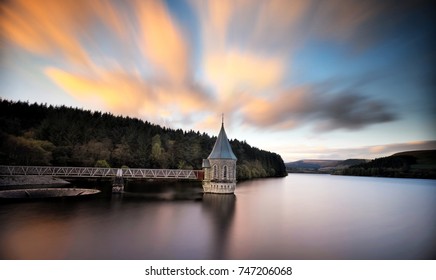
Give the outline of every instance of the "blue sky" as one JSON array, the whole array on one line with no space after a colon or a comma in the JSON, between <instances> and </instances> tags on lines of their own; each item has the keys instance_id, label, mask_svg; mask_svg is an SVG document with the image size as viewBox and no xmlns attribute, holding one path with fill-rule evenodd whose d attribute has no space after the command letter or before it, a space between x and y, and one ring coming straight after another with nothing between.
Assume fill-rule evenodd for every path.
<instances>
[{"instance_id":1,"label":"blue sky","mask_svg":"<svg viewBox=\"0 0 436 280\"><path fill-rule=\"evenodd\" d=\"M434 8L429 1L280 0L264 1L257 0L215 1L185 0L178 1L44 0L16 0L2 2L1 33L0 97L7 99L61 105L111 112L115 114L136 117L166 126L217 134L220 126L221 113L225 114L226 129L229 137L247 141L251 145L281 154L285 161L319 158L327 159L372 158L389 155L398 151L436 148L436 114L434 65L435 53Z\"/></svg>"}]
</instances>

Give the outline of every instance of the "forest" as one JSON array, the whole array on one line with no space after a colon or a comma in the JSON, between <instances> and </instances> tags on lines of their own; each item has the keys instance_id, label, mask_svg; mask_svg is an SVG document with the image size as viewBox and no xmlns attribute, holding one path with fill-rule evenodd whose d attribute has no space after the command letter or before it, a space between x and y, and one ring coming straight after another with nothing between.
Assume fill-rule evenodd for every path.
<instances>
[{"instance_id":1,"label":"forest","mask_svg":"<svg viewBox=\"0 0 436 280\"><path fill-rule=\"evenodd\" d=\"M216 138L204 133L167 128L135 118L120 116L115 116L111 114L62 106L58 106L0 99L0 165L75 166L120 167L142 168L197 169L201 169L202 159L207 157L213 148ZM233 151L238 158L237 167L237 180L265 177L281 177L287 175L284 163L280 155L250 146L246 141L230 140Z\"/></svg>"},{"instance_id":2,"label":"forest","mask_svg":"<svg viewBox=\"0 0 436 280\"><path fill-rule=\"evenodd\" d=\"M386 177L409 178L417 178L436 179L436 150L424 150L422 151L411 151L399 153L386 157L378 158L368 162L355 165L345 169L335 171L334 174L339 175L365 176Z\"/></svg>"}]
</instances>

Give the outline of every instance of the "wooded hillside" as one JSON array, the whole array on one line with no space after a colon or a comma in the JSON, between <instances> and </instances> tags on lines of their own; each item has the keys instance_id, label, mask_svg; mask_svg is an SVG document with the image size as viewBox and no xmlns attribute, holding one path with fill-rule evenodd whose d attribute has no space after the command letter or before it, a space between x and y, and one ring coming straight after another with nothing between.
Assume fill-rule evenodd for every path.
<instances>
[{"instance_id":1,"label":"wooded hillside","mask_svg":"<svg viewBox=\"0 0 436 280\"><path fill-rule=\"evenodd\" d=\"M411 151L398 153L387 157L378 158L366 163L355 165L337 172L334 174L342 175L365 176L390 177L411 178L421 178L436 179L436 150L425 150L421 151Z\"/></svg>"},{"instance_id":2,"label":"wooded hillside","mask_svg":"<svg viewBox=\"0 0 436 280\"><path fill-rule=\"evenodd\" d=\"M163 127L135 118L116 116L109 113L96 112L63 106L57 107L40 104L30 104L26 102L14 102L0 99L0 165L42 165L65 166L104 166L117 167L126 166L134 168L160 168L201 169L202 159L207 157L212 149L216 138L201 132L176 130ZM259 149L251 146L244 141L230 140L231 146L238 159L237 172L239 180L259 177L286 176L286 168L280 155Z\"/></svg>"}]
</instances>

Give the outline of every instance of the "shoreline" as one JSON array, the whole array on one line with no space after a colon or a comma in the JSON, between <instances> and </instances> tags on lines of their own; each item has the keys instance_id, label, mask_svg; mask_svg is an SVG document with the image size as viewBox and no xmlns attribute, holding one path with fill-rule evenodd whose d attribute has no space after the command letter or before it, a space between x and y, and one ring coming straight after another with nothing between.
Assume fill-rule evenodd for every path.
<instances>
[{"instance_id":1,"label":"shoreline","mask_svg":"<svg viewBox=\"0 0 436 280\"><path fill-rule=\"evenodd\" d=\"M33 175L29 176L23 175L19 175L17 176L0 176L0 186L13 186L36 185L51 185L70 184L70 182L64 180L59 178L55 178L49 175L45 175L41 176Z\"/></svg>"}]
</instances>

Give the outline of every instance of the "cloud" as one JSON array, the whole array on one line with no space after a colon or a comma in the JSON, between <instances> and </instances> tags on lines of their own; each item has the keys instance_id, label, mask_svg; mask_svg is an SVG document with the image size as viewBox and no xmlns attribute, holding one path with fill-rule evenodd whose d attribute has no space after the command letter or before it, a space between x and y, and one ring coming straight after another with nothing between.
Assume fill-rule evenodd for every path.
<instances>
[{"instance_id":1,"label":"cloud","mask_svg":"<svg viewBox=\"0 0 436 280\"><path fill-rule=\"evenodd\" d=\"M229 51L218 53L208 53L204 59L204 70L206 80L214 86L220 94L228 95L235 91L247 90L254 91L264 90L278 85L282 78L284 73L284 65L280 59L273 57L262 56L255 53L243 52L236 50L227 50Z\"/></svg>"},{"instance_id":2,"label":"cloud","mask_svg":"<svg viewBox=\"0 0 436 280\"><path fill-rule=\"evenodd\" d=\"M203 86L195 82L192 78L189 46L178 24L171 15L163 1L135 1L122 3L117 1L103 0L88 1L84 0L47 0L43 2L31 0L19 0L2 3L2 17L0 18L1 36L8 41L31 53L57 60L55 65L52 60L44 60L48 65L43 67L44 74L61 89L85 105L100 110L107 110L117 114L138 116L162 124L168 121L179 121L188 120L187 116L205 111L212 97L204 90ZM134 57L134 68L117 55L116 46L120 46L123 57ZM105 34L102 42L101 34Z\"/></svg>"},{"instance_id":3,"label":"cloud","mask_svg":"<svg viewBox=\"0 0 436 280\"><path fill-rule=\"evenodd\" d=\"M191 0L190 2L200 21L201 38L203 47L201 61L202 72L205 83L214 93L216 101L210 108L205 118L196 125L201 129L208 129L215 126L214 121L221 113L225 113L227 119L237 116L240 110L249 102L273 91L279 86L285 73L285 62L282 56L266 51L254 48L253 42L267 34L267 29L262 29L263 25L260 21L266 22L272 11L286 11L277 7L279 0L270 5L268 1L246 1L242 0L230 1L203 1ZM277 28L269 28L269 35L274 32ZM282 20L287 18L284 14ZM237 43L233 38L238 38ZM285 3L280 1L281 5Z\"/></svg>"},{"instance_id":4,"label":"cloud","mask_svg":"<svg viewBox=\"0 0 436 280\"><path fill-rule=\"evenodd\" d=\"M91 105L101 110L110 111L116 114L145 117L149 120L162 124L167 121L181 122L186 114L193 114L199 111L205 110L210 102L210 97L202 88L197 85L192 85L174 86L163 83L151 83L144 80L139 76L131 73L124 72L118 69L111 71L94 66L94 72L89 72L85 74L72 73L56 68L47 68L44 73L56 84L75 98L85 104Z\"/></svg>"},{"instance_id":5,"label":"cloud","mask_svg":"<svg viewBox=\"0 0 436 280\"><path fill-rule=\"evenodd\" d=\"M426 1L402 1L388 0L384 1L372 0L365 1L353 0L326 0L321 2L316 0L272 0L268 1L258 0L223 0L213 1L191 0L190 2L200 18L203 38L206 48L212 50L222 50L230 47L249 48L256 51L292 52L305 46L309 41L317 40L322 41L326 40L344 43L352 47L366 48L380 39L393 28L406 19L411 12L417 11L426 7Z\"/></svg>"},{"instance_id":6,"label":"cloud","mask_svg":"<svg viewBox=\"0 0 436 280\"><path fill-rule=\"evenodd\" d=\"M376 158L389 156L393 154L406 151L425 150L432 150L436 149L436 141L432 140L433 141L419 141L400 143L396 143L383 145L369 146L345 149L338 149L326 150L326 154L322 155L325 157L328 156L332 157L333 156L344 158L361 158L372 159Z\"/></svg>"},{"instance_id":7,"label":"cloud","mask_svg":"<svg viewBox=\"0 0 436 280\"><path fill-rule=\"evenodd\" d=\"M349 46L376 38L386 28L372 28L381 22L384 27L391 19L395 22L404 17L407 8L417 9L411 1L397 5L395 1L352 1L336 0L316 1L258 0L212 1L190 0L195 22L200 23L201 35L188 37L184 32L198 30L182 25L173 15L183 10L179 7L170 11L165 1L139 0L134 1L88 0L46 0L42 2L33 0L2 1L1 38L34 54L58 59L42 67L45 74L64 91L83 103L122 114L145 116L150 119L169 118L188 120L196 116L200 127L208 127L213 118L223 112L229 117L242 116L245 123L255 127L285 130L310 124L319 131L362 129L370 125L396 120L398 116L391 111L386 101L365 96L360 87L335 92L329 89L322 91L318 87L320 81L305 85L289 84L293 77L297 50L302 49L312 41L337 41ZM126 62L125 56L134 61L134 68ZM120 44L123 50L114 51Z\"/></svg>"},{"instance_id":8,"label":"cloud","mask_svg":"<svg viewBox=\"0 0 436 280\"><path fill-rule=\"evenodd\" d=\"M3 4L2 9L3 11L1 19L2 35L19 46L31 52L40 54L49 55L59 52L73 62L77 63L86 64L88 60L86 52L73 35L77 30L78 26L77 22L82 22L82 15L80 2L70 1L59 1L51 0L45 1L43 6L40 1L22 0L17 1L6 3L10 5Z\"/></svg>"},{"instance_id":9,"label":"cloud","mask_svg":"<svg viewBox=\"0 0 436 280\"><path fill-rule=\"evenodd\" d=\"M89 61L89 55L87 51L84 47L82 41L92 38L89 27L98 20L121 37L125 31L123 26L122 19L110 1L65 0L61 1L53 0L36 1L34 0L17 0L13 1L7 1L1 4L2 13L2 17L0 18L1 36L12 42L18 46L28 51L33 53L50 57L62 56L71 62L80 65L88 65Z\"/></svg>"},{"instance_id":10,"label":"cloud","mask_svg":"<svg viewBox=\"0 0 436 280\"><path fill-rule=\"evenodd\" d=\"M160 72L164 78L172 82L185 81L190 74L190 59L189 48L177 24L170 15L164 3L160 1L141 1L121 3L117 1L103 0L88 1L84 0L46 0L42 1L28 0L17 0L1 4L2 14L0 24L3 38L30 52L52 58L60 57L65 58L81 67L91 67L91 59L97 57L101 60L106 60L107 50L105 44L119 44L124 45L123 52L134 53L137 47L142 50L144 56L151 62L154 72ZM96 32L101 32L106 28L107 41L103 42L95 38ZM136 40L138 29L141 39Z\"/></svg>"},{"instance_id":11,"label":"cloud","mask_svg":"<svg viewBox=\"0 0 436 280\"><path fill-rule=\"evenodd\" d=\"M287 86L289 90L283 90L285 77L293 76L289 71L293 69L296 52L313 40L330 40L345 43L352 46L357 34L363 36L362 40L355 40L357 45L373 36L372 29L366 29L376 23L393 7L394 3L381 4L377 1L344 1L340 0L314 1L197 1L190 1L199 16L201 24L204 49L202 60L204 77L215 93L219 102L215 107L224 112L231 110L241 112L245 122L256 127L266 127L282 130L294 128L313 122L314 128L319 131L328 131L337 129L356 130L374 124L395 121L398 116L393 113L385 101L368 97L358 89L344 90L338 93L331 91L319 91L320 80L314 85ZM232 106L230 101L238 106Z\"/></svg>"},{"instance_id":12,"label":"cloud","mask_svg":"<svg viewBox=\"0 0 436 280\"><path fill-rule=\"evenodd\" d=\"M360 1L328 0L321 3L316 3L317 7L314 7L315 3L312 3L312 8L308 19L312 22L310 30L325 38L330 38L343 41L355 38L357 32L361 36L365 26L373 21L383 11L384 5L379 2L381 1Z\"/></svg>"},{"instance_id":13,"label":"cloud","mask_svg":"<svg viewBox=\"0 0 436 280\"><path fill-rule=\"evenodd\" d=\"M293 147L289 146L281 152L281 154L287 162L305 159L341 159L343 160L352 158L371 159L389 156L399 152L421 150L436 150L436 143L435 139L430 141L421 141L398 143L370 146L365 146L350 148L340 148L318 147L311 147L303 145L298 145L298 147Z\"/></svg>"},{"instance_id":14,"label":"cloud","mask_svg":"<svg viewBox=\"0 0 436 280\"><path fill-rule=\"evenodd\" d=\"M142 50L147 58L155 65L157 72L163 72L163 74L169 77L172 82L185 82L190 75L189 65L190 61L189 47L177 25L169 14L163 2L147 0L148 1L138 1L137 4L138 9L137 14L140 24L142 35Z\"/></svg>"},{"instance_id":15,"label":"cloud","mask_svg":"<svg viewBox=\"0 0 436 280\"><path fill-rule=\"evenodd\" d=\"M403 1L389 0L382 1L374 0L363 1L355 0L331 0L321 1L312 0L301 22L304 27L304 33L299 34L309 40L327 41L339 42L346 45L351 51L358 50L366 50L383 40L388 36L392 36L392 31L402 29L410 25L410 21L416 21L416 13L420 13L420 17L432 18L432 14L424 11L431 9L432 4L425 0L421 1L407 0Z\"/></svg>"},{"instance_id":16,"label":"cloud","mask_svg":"<svg viewBox=\"0 0 436 280\"><path fill-rule=\"evenodd\" d=\"M289 129L304 125L308 123L314 124L316 130L321 131L328 131L338 129L357 130L373 124L389 122L397 119L397 116L389 110L388 104L382 101L366 97L353 91L344 91L334 94L327 92L318 92L315 86L308 85L303 87L295 88L285 91L272 98L254 98L247 103L242 109L245 120L255 126L268 128L281 129Z\"/></svg>"},{"instance_id":17,"label":"cloud","mask_svg":"<svg viewBox=\"0 0 436 280\"><path fill-rule=\"evenodd\" d=\"M202 36L206 49L213 51L221 51L235 46L241 49L245 48L249 48L255 51L266 51L268 52L286 49L287 52L291 46L289 43L296 41L296 33L302 22L302 18L305 16L310 5L310 1L298 0L291 1L283 0L273 0L269 1L255 0L231 0L211 1L191 0L190 2L199 16L201 22Z\"/></svg>"},{"instance_id":18,"label":"cloud","mask_svg":"<svg viewBox=\"0 0 436 280\"><path fill-rule=\"evenodd\" d=\"M49 68L45 70L46 75L59 86L75 98L83 103L93 105L100 109L109 110L117 114L136 114L144 107L150 110L155 111L153 104L156 100L147 84L137 77L136 77L119 72L101 71L98 73L84 75L76 74L55 68Z\"/></svg>"},{"instance_id":19,"label":"cloud","mask_svg":"<svg viewBox=\"0 0 436 280\"><path fill-rule=\"evenodd\" d=\"M430 141L415 141L403 143L397 143L384 145L372 146L361 148L365 151L372 155L390 155L396 153L405 151L424 150L432 150L436 149L436 140Z\"/></svg>"},{"instance_id":20,"label":"cloud","mask_svg":"<svg viewBox=\"0 0 436 280\"><path fill-rule=\"evenodd\" d=\"M318 130L325 131L344 128L345 129L354 130L363 128L368 125L393 121L397 119L397 116L388 109L388 104L362 95L354 93L343 92L331 98L324 98L318 106L319 114L318 118L320 122L317 127Z\"/></svg>"},{"instance_id":21,"label":"cloud","mask_svg":"<svg viewBox=\"0 0 436 280\"><path fill-rule=\"evenodd\" d=\"M307 117L314 112L317 106L315 103L316 99L312 98L310 91L304 87L299 88L294 88L273 97L265 97L253 98L246 103L242 110L245 120L252 125L265 128L284 129L294 128Z\"/></svg>"}]
</instances>

